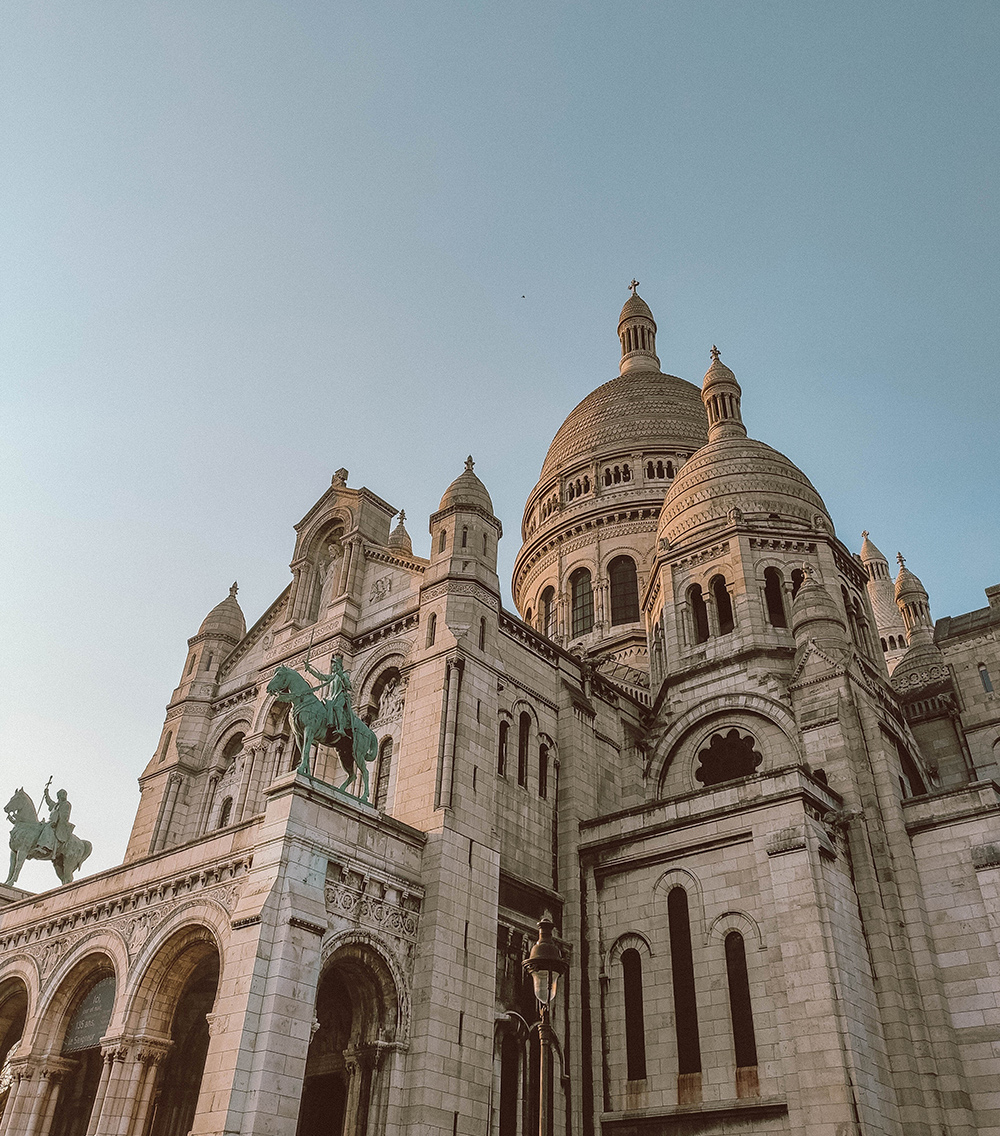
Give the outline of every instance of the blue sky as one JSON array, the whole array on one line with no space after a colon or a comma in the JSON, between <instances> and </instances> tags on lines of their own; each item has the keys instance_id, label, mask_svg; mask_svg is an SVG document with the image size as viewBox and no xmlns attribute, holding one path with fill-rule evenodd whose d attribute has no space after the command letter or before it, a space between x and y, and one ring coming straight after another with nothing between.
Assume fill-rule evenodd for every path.
<instances>
[{"instance_id":1,"label":"blue sky","mask_svg":"<svg viewBox=\"0 0 1000 1136\"><path fill-rule=\"evenodd\" d=\"M616 319L633 274L657 318L662 369L699 383L715 342L742 383L749 432L788 454L813 479L849 547L866 527L889 558L901 547L941 616L984 606L983 587L1000 581L997 506L998 87L995 81L1000 10L995 2L511 3L168 2L78 3L7 3L0 75L3 462L0 788L38 791L51 772L69 791L79 832L95 842L92 871L119 860L137 798L136 777L153 750L189 637L235 577L251 623L287 583L293 528L339 468L406 512L417 552L427 552L427 518L471 451L505 527L501 573L507 587L524 503L557 425L583 396L617 372ZM49 865L28 865L21 882L37 889L55 882Z\"/></svg>"}]
</instances>

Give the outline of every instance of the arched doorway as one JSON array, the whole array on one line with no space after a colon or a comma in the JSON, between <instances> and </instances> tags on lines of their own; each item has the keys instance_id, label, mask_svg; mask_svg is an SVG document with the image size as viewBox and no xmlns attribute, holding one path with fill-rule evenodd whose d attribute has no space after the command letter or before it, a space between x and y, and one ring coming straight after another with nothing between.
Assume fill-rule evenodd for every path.
<instances>
[{"instance_id":1,"label":"arched doorway","mask_svg":"<svg viewBox=\"0 0 1000 1136\"><path fill-rule=\"evenodd\" d=\"M101 1038L106 1034L116 997L116 981L109 965L100 963L92 967L73 997L60 1052L63 1058L73 1063L73 1072L65 1078L57 1101L49 1136L85 1136L101 1083L104 1060L100 1045Z\"/></svg>"},{"instance_id":2,"label":"arched doorway","mask_svg":"<svg viewBox=\"0 0 1000 1136\"><path fill-rule=\"evenodd\" d=\"M214 1004L218 987L220 967L218 953L213 950L206 952L193 949L187 952L188 956L197 953L202 956L190 970L178 996L170 1027L171 1048L158 1079L150 1136L183 1136L191 1130L195 1116L209 1044L208 1017ZM194 960L182 957L176 961L185 970Z\"/></svg>"},{"instance_id":3,"label":"arched doorway","mask_svg":"<svg viewBox=\"0 0 1000 1136\"><path fill-rule=\"evenodd\" d=\"M309 1047L296 1136L367 1136L384 1130L387 1099L388 1072L383 1066L384 1042L394 1040L397 1023L397 999L395 983L387 964L375 951L354 942L338 949L327 964L318 988L316 1010L318 1026Z\"/></svg>"},{"instance_id":4,"label":"arched doorway","mask_svg":"<svg viewBox=\"0 0 1000 1136\"><path fill-rule=\"evenodd\" d=\"M21 979L10 979L0 984L0 1123L11 1097L14 1080L11 1064L16 1055L22 1037L26 1019L28 1002L26 989Z\"/></svg>"}]
</instances>

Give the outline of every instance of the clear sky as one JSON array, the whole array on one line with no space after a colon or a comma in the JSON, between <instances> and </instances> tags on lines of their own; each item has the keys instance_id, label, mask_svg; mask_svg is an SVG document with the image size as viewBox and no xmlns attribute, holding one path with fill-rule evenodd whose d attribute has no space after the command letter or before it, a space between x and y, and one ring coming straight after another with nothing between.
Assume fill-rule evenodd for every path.
<instances>
[{"instance_id":1,"label":"clear sky","mask_svg":"<svg viewBox=\"0 0 1000 1136\"><path fill-rule=\"evenodd\" d=\"M168 0L7 0L0 49L0 221L2 448L0 791L66 787L79 834L95 842L90 871L119 861L137 800L136 778L153 751L192 633L235 578L251 624L286 585L296 523L340 468L406 513L417 553L428 552L427 518L471 451L505 527L501 572L506 587L518 545L521 509L557 426L581 397L617 373L616 319L634 274L657 319L662 369L700 383L714 342L741 382L748 429L801 464L827 502L842 539L857 550L863 527L891 559L899 547L928 588L936 617L986 606L982 588L1000 581L997 472L999 4L991 0L519 3ZM56 882L49 864L29 864L20 881L31 889Z\"/></svg>"}]
</instances>

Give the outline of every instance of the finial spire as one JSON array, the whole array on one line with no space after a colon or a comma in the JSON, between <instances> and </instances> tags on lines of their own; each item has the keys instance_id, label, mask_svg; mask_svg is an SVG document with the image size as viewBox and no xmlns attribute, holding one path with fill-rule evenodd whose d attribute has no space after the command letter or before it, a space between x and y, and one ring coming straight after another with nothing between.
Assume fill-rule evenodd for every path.
<instances>
[{"instance_id":1,"label":"finial spire","mask_svg":"<svg viewBox=\"0 0 1000 1136\"><path fill-rule=\"evenodd\" d=\"M238 582L234 581L229 590L229 596L235 599L238 591Z\"/></svg>"},{"instance_id":2,"label":"finial spire","mask_svg":"<svg viewBox=\"0 0 1000 1136\"><path fill-rule=\"evenodd\" d=\"M472 455L471 454L466 458L465 466L466 472L473 472L474 462Z\"/></svg>"},{"instance_id":3,"label":"finial spire","mask_svg":"<svg viewBox=\"0 0 1000 1136\"><path fill-rule=\"evenodd\" d=\"M901 552L897 552L896 559L901 568L905 566L905 559Z\"/></svg>"},{"instance_id":4,"label":"finial spire","mask_svg":"<svg viewBox=\"0 0 1000 1136\"><path fill-rule=\"evenodd\" d=\"M398 514L399 518L399 522L401 523L405 522L405 510L401 509Z\"/></svg>"},{"instance_id":5,"label":"finial spire","mask_svg":"<svg viewBox=\"0 0 1000 1136\"><path fill-rule=\"evenodd\" d=\"M717 346L713 345L710 352L712 360L716 362L720 361L720 352Z\"/></svg>"},{"instance_id":6,"label":"finial spire","mask_svg":"<svg viewBox=\"0 0 1000 1136\"><path fill-rule=\"evenodd\" d=\"M639 285L639 281L637 279L633 278L628 287L632 292L633 296L637 294L637 289Z\"/></svg>"},{"instance_id":7,"label":"finial spire","mask_svg":"<svg viewBox=\"0 0 1000 1136\"><path fill-rule=\"evenodd\" d=\"M867 530L862 530L862 531L861 535L863 540L867 539L869 536L869 531Z\"/></svg>"}]
</instances>

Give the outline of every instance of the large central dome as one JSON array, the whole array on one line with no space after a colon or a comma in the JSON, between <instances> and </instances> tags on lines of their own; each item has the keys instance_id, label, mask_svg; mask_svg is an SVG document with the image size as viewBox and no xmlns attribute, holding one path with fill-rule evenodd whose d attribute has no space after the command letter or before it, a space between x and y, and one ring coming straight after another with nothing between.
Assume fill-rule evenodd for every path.
<instances>
[{"instance_id":1,"label":"large central dome","mask_svg":"<svg viewBox=\"0 0 1000 1136\"><path fill-rule=\"evenodd\" d=\"M637 450L669 448L693 451L704 445L707 438L706 416L698 386L678 377L651 370L626 372L597 388L573 409L554 437L542 467L540 481L582 459L630 448Z\"/></svg>"}]
</instances>

